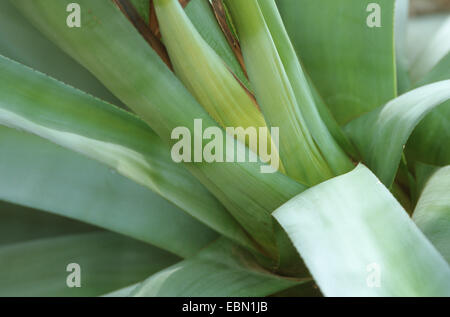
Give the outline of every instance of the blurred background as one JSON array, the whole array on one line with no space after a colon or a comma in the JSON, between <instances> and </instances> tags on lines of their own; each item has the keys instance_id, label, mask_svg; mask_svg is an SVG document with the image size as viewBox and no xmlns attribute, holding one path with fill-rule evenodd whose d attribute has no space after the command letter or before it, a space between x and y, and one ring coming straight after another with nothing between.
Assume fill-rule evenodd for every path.
<instances>
[{"instance_id":1,"label":"blurred background","mask_svg":"<svg viewBox=\"0 0 450 317\"><path fill-rule=\"evenodd\" d=\"M450 0L410 0L410 18L407 31L406 53L409 63L414 62L423 48L427 46L432 37L450 16Z\"/></svg>"},{"instance_id":2,"label":"blurred background","mask_svg":"<svg viewBox=\"0 0 450 317\"><path fill-rule=\"evenodd\" d=\"M450 11L450 0L411 0L411 15L416 15L429 14L436 13L442 11Z\"/></svg>"}]
</instances>

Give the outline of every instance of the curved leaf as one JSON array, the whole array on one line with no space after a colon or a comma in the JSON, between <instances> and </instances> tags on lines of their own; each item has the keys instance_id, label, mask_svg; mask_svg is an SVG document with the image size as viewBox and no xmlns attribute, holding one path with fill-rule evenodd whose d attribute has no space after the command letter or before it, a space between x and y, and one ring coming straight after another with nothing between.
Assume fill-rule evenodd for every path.
<instances>
[{"instance_id":1,"label":"curved leaf","mask_svg":"<svg viewBox=\"0 0 450 317\"><path fill-rule=\"evenodd\" d=\"M285 69L301 111L315 141L328 164L336 175L350 171L354 167L350 160L337 143L323 120L321 116L320 109L321 105L317 105L319 97L314 98L314 93L308 82L308 78L304 72L293 46L287 33L274 0L258 0L259 5L273 40ZM340 136L342 132L339 127ZM327 118L329 123L332 120Z\"/></svg>"},{"instance_id":2,"label":"curved leaf","mask_svg":"<svg viewBox=\"0 0 450 317\"><path fill-rule=\"evenodd\" d=\"M450 80L447 80L421 87L407 93L391 101L385 105L353 121L346 126L347 131L362 155L364 161L374 172L387 187L391 186L397 171L398 167L404 147L410 135L415 127L426 114L436 107L450 98Z\"/></svg>"},{"instance_id":3,"label":"curved leaf","mask_svg":"<svg viewBox=\"0 0 450 317\"><path fill-rule=\"evenodd\" d=\"M450 263L450 194L450 165L437 170L426 183L413 214L413 220L448 262Z\"/></svg>"},{"instance_id":4,"label":"curved leaf","mask_svg":"<svg viewBox=\"0 0 450 317\"><path fill-rule=\"evenodd\" d=\"M154 247L111 233L90 233L43 239L7 246L0 247L0 277L1 285L0 296L97 296L141 280L146 276L175 263L180 260L178 257ZM72 271L67 272L66 267L71 263L79 264L81 287L68 288L66 281Z\"/></svg>"},{"instance_id":5,"label":"curved leaf","mask_svg":"<svg viewBox=\"0 0 450 317\"><path fill-rule=\"evenodd\" d=\"M300 194L274 212L275 217L287 232L325 296L450 296L450 269L449 265L415 225L401 206L390 193L366 167L360 165L353 171L320 184Z\"/></svg>"},{"instance_id":6,"label":"curved leaf","mask_svg":"<svg viewBox=\"0 0 450 317\"><path fill-rule=\"evenodd\" d=\"M406 146L405 150L408 160L415 160L434 165L442 166L450 164L450 147L441 145L446 144L450 144L450 101L442 104L431 112L420 122L411 135ZM425 76L418 85L423 85L443 80L450 80L450 52L434 67L432 71Z\"/></svg>"},{"instance_id":7,"label":"curved leaf","mask_svg":"<svg viewBox=\"0 0 450 317\"><path fill-rule=\"evenodd\" d=\"M308 126L305 116L299 106L299 102L314 102L305 81L295 81L302 86L294 90L289 74L293 75L292 71L288 73L285 67L290 65L286 59L285 65L274 41L257 0L240 1L236 0L228 0L224 2L229 9L237 30L251 84L254 89L256 98L266 121L269 127L278 127L280 132L279 149L280 157L287 175L298 181L310 186L333 176L331 169L316 143ZM267 16L273 7L266 10ZM300 96L303 99L297 100ZM283 55L287 59L287 54ZM276 24L272 25L273 29Z\"/></svg>"}]
</instances>

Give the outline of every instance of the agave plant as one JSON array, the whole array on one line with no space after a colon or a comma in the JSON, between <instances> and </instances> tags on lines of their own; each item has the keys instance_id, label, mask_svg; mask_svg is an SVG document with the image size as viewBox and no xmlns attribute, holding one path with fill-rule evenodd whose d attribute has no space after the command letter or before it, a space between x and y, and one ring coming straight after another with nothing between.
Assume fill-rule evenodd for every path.
<instances>
[{"instance_id":1,"label":"agave plant","mask_svg":"<svg viewBox=\"0 0 450 317\"><path fill-rule=\"evenodd\" d=\"M156 0L72 1L64 0L0 1L0 285L2 296L363 296L450 296L450 103L450 23L447 15L408 22L408 2L403 0ZM256 157L256 161L221 160L174 161L175 129L181 127L195 135L198 119L204 127L226 132L228 127L279 129L278 142L274 133L258 133L258 144L240 136L215 148L214 153L231 150ZM212 135L191 146L211 147ZM269 143L270 161L261 152L261 142ZM408 27L413 37L407 42Z\"/></svg>"}]
</instances>

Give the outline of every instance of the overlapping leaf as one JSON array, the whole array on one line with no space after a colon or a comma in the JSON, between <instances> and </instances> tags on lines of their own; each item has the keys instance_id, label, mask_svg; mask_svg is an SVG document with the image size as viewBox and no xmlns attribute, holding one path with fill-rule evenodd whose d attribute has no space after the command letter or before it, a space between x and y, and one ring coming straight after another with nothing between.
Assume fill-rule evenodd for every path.
<instances>
[{"instance_id":1,"label":"overlapping leaf","mask_svg":"<svg viewBox=\"0 0 450 317\"><path fill-rule=\"evenodd\" d=\"M187 127L193 136L194 119L202 119L204 129L217 126L215 122L187 91L181 83L140 36L116 7L111 2L80 0L84 26L75 30L67 28L64 21L57 18L57 12L64 11L69 1L26 1L20 0L13 3L51 39L92 72L108 88L146 121L162 139L172 144L171 133L175 127ZM274 256L277 254L271 216L273 210L294 195L302 191L305 187L278 173L272 174L260 174L262 163L239 163L227 164L191 163L186 165L190 170L225 206L241 224L266 251ZM237 146L240 150L249 151L238 142L227 144L229 152L231 147Z\"/></svg>"},{"instance_id":2,"label":"overlapping leaf","mask_svg":"<svg viewBox=\"0 0 450 317\"><path fill-rule=\"evenodd\" d=\"M304 260L323 293L327 296L450 296L450 266L416 226L401 206L390 193L365 166L361 165L346 175L340 176L309 189L291 200L275 211L274 215L286 231Z\"/></svg>"},{"instance_id":3,"label":"overlapping leaf","mask_svg":"<svg viewBox=\"0 0 450 317\"><path fill-rule=\"evenodd\" d=\"M247 140L241 137L241 142L245 143L254 153L258 153L259 144L266 144L270 153L278 153L272 141L270 133L260 134L260 129L267 129L265 120L250 92L245 89L221 58L206 42L191 22L177 0L155 0L155 8L158 18L160 29L174 69L177 76L203 107L222 127L241 127L245 129L255 129L258 140ZM278 154L271 159L279 162ZM274 167L282 169L279 163Z\"/></svg>"},{"instance_id":4,"label":"overlapping leaf","mask_svg":"<svg viewBox=\"0 0 450 317\"><path fill-rule=\"evenodd\" d=\"M450 80L446 80L418 88L403 95L349 123L346 128L354 142L363 156L364 161L375 173L385 185L391 186L397 171L398 165L405 145L410 135L417 124L435 107L441 104L450 98Z\"/></svg>"},{"instance_id":5,"label":"overlapping leaf","mask_svg":"<svg viewBox=\"0 0 450 317\"><path fill-rule=\"evenodd\" d=\"M314 95L318 92L313 91L304 72L290 39L286 31L274 0L258 0L258 3L276 48L284 67L295 96L298 106L302 113L313 138L325 159L335 175L338 175L350 171L353 167L349 159L335 140L333 136L337 135L340 141L343 139L340 129L333 134L329 131L325 122L330 125L332 130L334 127L330 118L319 108L326 108L321 103L320 97ZM322 116L326 117L324 122Z\"/></svg>"},{"instance_id":6,"label":"overlapping leaf","mask_svg":"<svg viewBox=\"0 0 450 317\"><path fill-rule=\"evenodd\" d=\"M333 176L332 172L316 143L307 125L305 117L299 107L299 102L312 102L312 96L306 94L308 87L304 78L296 78L304 81L296 81L301 85L294 90L285 66L295 66L287 64L292 60L286 60L289 55L285 54L285 65L273 39L257 0L241 1L231 0L225 2L230 11L233 21L236 26L251 84L254 89L257 100L266 121L270 127L277 127L280 131L280 141L279 146L281 160L285 168L287 175L307 185L313 185ZM283 50L290 43L280 40L279 45L284 44ZM274 8L267 8L266 13L269 14ZM273 25L277 27L277 21L273 18ZM299 96L303 100L296 100Z\"/></svg>"},{"instance_id":7,"label":"overlapping leaf","mask_svg":"<svg viewBox=\"0 0 450 317\"><path fill-rule=\"evenodd\" d=\"M408 160L414 160L424 162L429 164L442 166L450 164L450 147L441 145L446 144L450 144L450 101L442 104L428 114L419 124L413 132L407 144L405 149ZM446 80L450 80L450 53L434 67L432 71L425 76L419 83L418 86L424 85L438 81Z\"/></svg>"},{"instance_id":8,"label":"overlapping leaf","mask_svg":"<svg viewBox=\"0 0 450 317\"><path fill-rule=\"evenodd\" d=\"M230 237L251 245L246 235L237 223L208 191L180 165L175 164L170 158L169 150L153 132L141 121L132 115L54 80L0 56L0 77L4 83L0 88L0 123L10 127L22 129L48 139L53 142L86 155L111 167L119 173L152 190L175 204L201 221Z\"/></svg>"}]
</instances>

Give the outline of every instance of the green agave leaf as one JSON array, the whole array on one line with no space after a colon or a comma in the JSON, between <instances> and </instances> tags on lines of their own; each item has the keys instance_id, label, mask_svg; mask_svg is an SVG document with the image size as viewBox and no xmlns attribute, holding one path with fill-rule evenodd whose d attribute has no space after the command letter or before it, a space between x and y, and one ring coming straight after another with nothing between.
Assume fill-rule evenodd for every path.
<instances>
[{"instance_id":1,"label":"green agave leaf","mask_svg":"<svg viewBox=\"0 0 450 317\"><path fill-rule=\"evenodd\" d=\"M289 38L273 1L259 1L261 10L264 15L273 39L279 51L287 72L293 85L295 92L299 95L300 86L304 85L302 73L304 73L308 82L310 91L314 99L315 109L310 102L300 103L299 106L304 108L307 124L315 123L309 126L317 142L322 149L326 147L332 141L325 137L328 133L322 126L321 119L335 140L347 153L353 157L358 157L357 151L347 137L329 110L303 66L299 65L301 62L293 51L291 42ZM335 153L337 158L342 162L344 159L339 158L343 155ZM320 114L320 118L317 117L315 107ZM334 144L329 146L333 148L337 148ZM290 63L293 67L288 67ZM303 93L308 95L307 91ZM303 98L297 97L301 100ZM336 149L335 152L340 151ZM326 149L322 150L326 152Z\"/></svg>"},{"instance_id":2,"label":"green agave leaf","mask_svg":"<svg viewBox=\"0 0 450 317\"><path fill-rule=\"evenodd\" d=\"M177 262L180 258L154 247L111 233L89 233L42 239L6 246L0 247L0 277L1 285L0 296L97 296L141 280L147 276ZM66 280L71 272L65 271L70 263L77 263L80 267L81 287L68 288Z\"/></svg>"},{"instance_id":3,"label":"green agave leaf","mask_svg":"<svg viewBox=\"0 0 450 317\"><path fill-rule=\"evenodd\" d=\"M405 150L408 160L425 162L429 164L442 166L450 164L450 147L441 145L446 144L450 144L450 100L439 106L428 114L418 125L411 135L406 146ZM425 76L419 83L419 86L443 80L450 80L450 52L434 67L432 71Z\"/></svg>"},{"instance_id":4,"label":"green agave leaf","mask_svg":"<svg viewBox=\"0 0 450 317\"><path fill-rule=\"evenodd\" d=\"M0 246L42 238L47 238L71 234L92 232L100 230L99 228L58 216L40 212L37 210L16 205L2 201L0 201Z\"/></svg>"},{"instance_id":5,"label":"green agave leaf","mask_svg":"<svg viewBox=\"0 0 450 317\"><path fill-rule=\"evenodd\" d=\"M230 12L237 29L248 74L258 102L265 119L270 127L278 127L280 132L279 152L287 175L307 185L312 185L334 176L313 138L298 103L302 101L307 102L313 102L310 95L305 96L305 81L301 82L302 78L297 81L300 85L297 90L298 94L296 95L289 77L265 20L257 1L253 0L242 1L231 0L225 2ZM288 72L293 75L298 69ZM290 66L289 61L285 59L286 65ZM267 8L266 13L271 10L273 8ZM297 97L302 97L302 100L297 100ZM280 41L279 45L286 43ZM288 58L287 54L282 57Z\"/></svg>"},{"instance_id":6,"label":"green agave leaf","mask_svg":"<svg viewBox=\"0 0 450 317\"><path fill-rule=\"evenodd\" d=\"M231 127L256 128L259 132L259 128L267 128L265 120L256 103L249 94L236 79L226 64L206 42L190 21L177 0L155 0L155 9L157 14L162 36L176 74L187 88L212 117L223 127ZM264 137L271 150L276 151L269 133L264 136L258 133L258 139ZM258 153L258 142L252 143L244 139L240 141L246 143L254 153ZM274 159L279 160L278 156Z\"/></svg>"},{"instance_id":7,"label":"green agave leaf","mask_svg":"<svg viewBox=\"0 0 450 317\"><path fill-rule=\"evenodd\" d=\"M441 104L450 98L450 79L421 87L409 92L370 112L353 121L346 126L346 130L361 153L364 161L374 172L387 187L391 186L397 171L398 167L404 147L410 135L415 127L432 109Z\"/></svg>"},{"instance_id":8,"label":"green agave leaf","mask_svg":"<svg viewBox=\"0 0 450 317\"><path fill-rule=\"evenodd\" d=\"M207 225L230 237L248 245L252 243L238 224L209 192L182 166L176 164L171 160L167 146L141 121L130 114L43 75L0 56L0 78L4 83L0 88L0 124L24 130L40 136L60 145L88 156L115 169L118 173L127 177L159 194Z\"/></svg>"},{"instance_id":9,"label":"green agave leaf","mask_svg":"<svg viewBox=\"0 0 450 317\"><path fill-rule=\"evenodd\" d=\"M425 49L417 56L416 60L412 63L410 71L411 76L414 82L416 82L424 76L445 56L449 53L450 49L450 16L449 16L430 41Z\"/></svg>"},{"instance_id":10,"label":"green agave leaf","mask_svg":"<svg viewBox=\"0 0 450 317\"><path fill-rule=\"evenodd\" d=\"M450 264L450 244L449 246L450 237L450 165L437 170L427 181L414 211L413 216L413 220L441 254Z\"/></svg>"},{"instance_id":11,"label":"green agave leaf","mask_svg":"<svg viewBox=\"0 0 450 317\"><path fill-rule=\"evenodd\" d=\"M138 285L130 295L135 296L162 296L221 297L234 296L232 297L265 296L306 281L283 278L272 274L259 267L251 255L241 248L223 239L219 239L195 256L165 269L151 276L146 280Z\"/></svg>"},{"instance_id":12,"label":"green agave leaf","mask_svg":"<svg viewBox=\"0 0 450 317\"><path fill-rule=\"evenodd\" d=\"M394 8L395 2L391 0L380 0L375 2L381 6L381 28L371 28L367 26L367 19L370 13L365 10L373 0L278 0L278 5L287 30L295 48L306 69L332 113L339 123L343 124L387 102L396 96L396 86L394 42Z\"/></svg>"},{"instance_id":13,"label":"green agave leaf","mask_svg":"<svg viewBox=\"0 0 450 317\"><path fill-rule=\"evenodd\" d=\"M0 1L0 54L10 58L59 80L63 82L118 106L126 107L116 98L94 77L83 67L66 54L31 25L28 19L24 18L12 4L8 1Z\"/></svg>"},{"instance_id":14,"label":"green agave leaf","mask_svg":"<svg viewBox=\"0 0 450 317\"><path fill-rule=\"evenodd\" d=\"M245 74L226 38L215 16L208 0L190 0L184 10L192 23L206 42L226 64L232 72L247 89L251 91L252 90Z\"/></svg>"},{"instance_id":15,"label":"green agave leaf","mask_svg":"<svg viewBox=\"0 0 450 317\"><path fill-rule=\"evenodd\" d=\"M173 145L176 141L171 139L172 130L177 127L185 127L194 134L194 119L202 119L203 129L218 126L215 122L195 100L120 12L110 1L78 1L82 9L82 27L74 30L66 27L65 23L58 15L64 11L69 1L47 1L39 0L31 2L20 0L13 2L40 30L94 74L108 88L146 121L162 139ZM261 174L261 168L267 166L261 163L202 163L185 163L192 173L218 198L239 222L266 251L275 258L277 254L271 212L291 197L304 190L304 186L279 173L269 174ZM237 146L240 151L249 151L238 141L225 145L229 148ZM208 143L203 139L203 146ZM203 193L198 196L204 197Z\"/></svg>"},{"instance_id":16,"label":"green agave leaf","mask_svg":"<svg viewBox=\"0 0 450 317\"><path fill-rule=\"evenodd\" d=\"M274 216L287 232L325 296L450 296L450 267L439 253L414 224L402 207L366 166L360 165L353 171L345 175L337 177L311 188L294 198L274 212Z\"/></svg>"},{"instance_id":17,"label":"green agave leaf","mask_svg":"<svg viewBox=\"0 0 450 317\"><path fill-rule=\"evenodd\" d=\"M212 240L216 238L217 234L156 194L124 177L102 164L71 151L67 150L36 136L26 133L0 126L0 146L1 150L0 161L0 199L67 217L98 226L146 242L183 257L192 256ZM30 221L39 217L50 217L35 210L36 216L30 216Z\"/></svg>"},{"instance_id":18,"label":"green agave leaf","mask_svg":"<svg viewBox=\"0 0 450 317\"><path fill-rule=\"evenodd\" d=\"M300 109L315 141L328 164L336 175L350 171L354 167L350 160L340 147L336 142L321 117L320 112L317 108L313 93L310 88L309 84L293 46L286 31L274 0L258 0L259 5L271 35L289 79Z\"/></svg>"}]
</instances>

